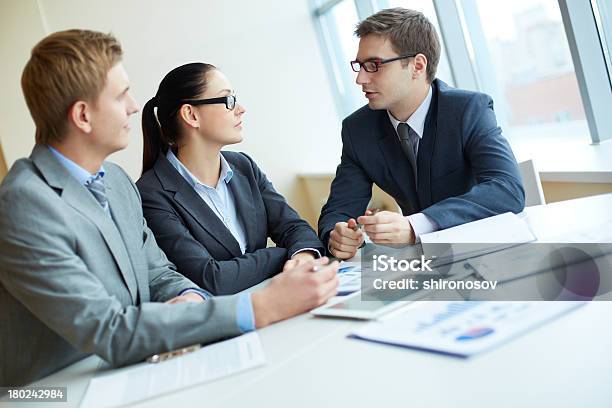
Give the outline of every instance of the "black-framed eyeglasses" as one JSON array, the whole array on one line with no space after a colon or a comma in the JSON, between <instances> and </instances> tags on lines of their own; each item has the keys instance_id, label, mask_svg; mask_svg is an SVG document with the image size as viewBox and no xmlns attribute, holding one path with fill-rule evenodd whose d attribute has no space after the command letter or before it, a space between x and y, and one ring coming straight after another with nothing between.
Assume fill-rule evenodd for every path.
<instances>
[{"instance_id":1,"label":"black-framed eyeglasses","mask_svg":"<svg viewBox=\"0 0 612 408\"><path fill-rule=\"evenodd\" d=\"M414 57L418 54L414 53L406 54L396 57L385 59L378 58L370 59L366 61L362 62L355 60L350 62L352 70L355 72L359 72L362 67L366 72L370 73L377 72L380 66L387 63L408 58Z\"/></svg>"},{"instance_id":2,"label":"black-framed eyeglasses","mask_svg":"<svg viewBox=\"0 0 612 408\"><path fill-rule=\"evenodd\" d=\"M204 99L187 99L181 100L181 104L189 104L194 106L208 104L225 104L226 109L231 110L235 109L236 103L236 99L237 101L236 95L229 95L221 97ZM180 105L176 110L180 109Z\"/></svg>"}]
</instances>

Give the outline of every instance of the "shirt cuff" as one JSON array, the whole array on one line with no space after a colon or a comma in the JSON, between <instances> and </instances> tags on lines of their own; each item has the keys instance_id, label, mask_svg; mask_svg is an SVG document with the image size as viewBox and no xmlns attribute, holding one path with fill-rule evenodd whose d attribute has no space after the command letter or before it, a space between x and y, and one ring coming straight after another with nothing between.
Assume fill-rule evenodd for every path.
<instances>
[{"instance_id":1,"label":"shirt cuff","mask_svg":"<svg viewBox=\"0 0 612 408\"><path fill-rule=\"evenodd\" d=\"M293 253L290 258L292 258L297 254L301 252L308 251L314 252L315 256L315 258L321 258L321 254L317 249L313 248L303 248Z\"/></svg>"},{"instance_id":2,"label":"shirt cuff","mask_svg":"<svg viewBox=\"0 0 612 408\"><path fill-rule=\"evenodd\" d=\"M415 243L420 243L420 236L425 234L439 230L439 227L436 222L423 213L417 213L406 217L410 223L412 227L415 234Z\"/></svg>"},{"instance_id":3,"label":"shirt cuff","mask_svg":"<svg viewBox=\"0 0 612 408\"><path fill-rule=\"evenodd\" d=\"M237 322L240 329L244 333L249 332L255 330L255 322L253 309L251 299L251 293L241 293L238 295L237 308Z\"/></svg>"},{"instance_id":4,"label":"shirt cuff","mask_svg":"<svg viewBox=\"0 0 612 408\"><path fill-rule=\"evenodd\" d=\"M199 295L205 300L207 300L213 297L213 295L207 291L203 289L199 288L188 288L179 292L178 296L185 295L183 294L190 293L195 293Z\"/></svg>"}]
</instances>

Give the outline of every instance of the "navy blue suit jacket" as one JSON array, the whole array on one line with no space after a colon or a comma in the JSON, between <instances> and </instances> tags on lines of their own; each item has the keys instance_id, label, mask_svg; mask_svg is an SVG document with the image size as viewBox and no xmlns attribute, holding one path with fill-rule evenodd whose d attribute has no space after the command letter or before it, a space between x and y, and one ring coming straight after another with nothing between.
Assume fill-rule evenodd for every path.
<instances>
[{"instance_id":1,"label":"navy blue suit jacket","mask_svg":"<svg viewBox=\"0 0 612 408\"><path fill-rule=\"evenodd\" d=\"M202 199L194 189L171 164L164 155L160 155L153 168L144 173L136 184L142 197L143 211L147 222L154 234L158 244L181 273L203 288L215 295L224 295L238 292L254 285L280 272L288 257L300 249L313 248L324 254L324 249L314 230L292 209L250 157L242 153L223 151L223 155L228 162L234 174L228 185L234 196L238 214L244 226L247 240L246 252L243 256L237 241L228 229ZM268 236L276 243L277 247L266 248Z\"/></svg>"},{"instance_id":2,"label":"navy blue suit jacket","mask_svg":"<svg viewBox=\"0 0 612 408\"><path fill-rule=\"evenodd\" d=\"M329 233L338 222L363 215L371 198L373 182L395 199L405 215L422 212L438 224L443 229L506 212L519 213L524 207L524 192L516 160L496 121L492 99L486 94L456 89L437 79L432 82L433 94L417 156L417 187L414 181L413 171L401 148L400 142L385 110L372 110L366 105L346 118L342 126L342 155L327 203L323 206L318 225L319 235L327 245Z\"/></svg>"}]
</instances>

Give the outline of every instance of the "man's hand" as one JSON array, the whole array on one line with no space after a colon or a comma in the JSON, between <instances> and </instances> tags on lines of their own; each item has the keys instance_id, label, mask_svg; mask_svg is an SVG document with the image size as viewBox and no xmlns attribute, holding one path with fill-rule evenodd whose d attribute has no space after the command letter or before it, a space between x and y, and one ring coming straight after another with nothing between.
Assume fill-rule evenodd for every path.
<instances>
[{"instance_id":1,"label":"man's hand","mask_svg":"<svg viewBox=\"0 0 612 408\"><path fill-rule=\"evenodd\" d=\"M270 324L305 312L324 303L336 294L339 280L337 276L338 262L329 263L327 256L319 259L301 264L294 268L276 275L265 288L256 292L251 295L256 328L264 327Z\"/></svg>"},{"instance_id":2,"label":"man's hand","mask_svg":"<svg viewBox=\"0 0 612 408\"><path fill-rule=\"evenodd\" d=\"M173 298L165 302L167 304L174 304L190 302L195 303L200 303L204 302L204 299L198 294L191 292L189 292L182 295Z\"/></svg>"},{"instance_id":3,"label":"man's hand","mask_svg":"<svg viewBox=\"0 0 612 408\"><path fill-rule=\"evenodd\" d=\"M358 222L364 225L364 230L373 242L379 244L415 244L415 236L413 228L407 218L400 214L387 211L382 211L371 215L366 215L358 217Z\"/></svg>"},{"instance_id":4,"label":"man's hand","mask_svg":"<svg viewBox=\"0 0 612 408\"><path fill-rule=\"evenodd\" d=\"M297 253L289 260L285 263L282 271L284 272L306 263L310 261L315 261L315 255L310 251L303 251Z\"/></svg>"},{"instance_id":5,"label":"man's hand","mask_svg":"<svg viewBox=\"0 0 612 408\"><path fill-rule=\"evenodd\" d=\"M345 222L340 222L336 223L335 228L330 232L329 239L329 249L334 256L340 259L349 259L356 255L357 250L364 241L364 234L357 226L357 222L352 218Z\"/></svg>"}]
</instances>

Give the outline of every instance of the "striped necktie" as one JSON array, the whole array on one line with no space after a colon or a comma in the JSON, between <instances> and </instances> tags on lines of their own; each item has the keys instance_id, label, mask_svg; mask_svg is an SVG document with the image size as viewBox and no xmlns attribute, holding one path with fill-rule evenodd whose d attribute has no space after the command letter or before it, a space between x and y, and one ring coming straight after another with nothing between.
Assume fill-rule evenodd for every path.
<instances>
[{"instance_id":1,"label":"striped necktie","mask_svg":"<svg viewBox=\"0 0 612 408\"><path fill-rule=\"evenodd\" d=\"M100 172L96 176L87 181L85 185L100 204L105 212L109 213L109 206L104 184L104 181Z\"/></svg>"}]
</instances>

